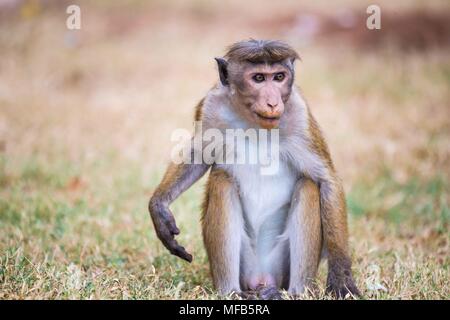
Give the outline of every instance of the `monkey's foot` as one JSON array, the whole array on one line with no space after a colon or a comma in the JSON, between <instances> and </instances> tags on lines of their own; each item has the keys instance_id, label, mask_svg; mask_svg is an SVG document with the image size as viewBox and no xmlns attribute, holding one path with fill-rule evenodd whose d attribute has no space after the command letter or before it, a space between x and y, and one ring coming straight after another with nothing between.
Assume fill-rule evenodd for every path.
<instances>
[{"instance_id":1,"label":"monkey's foot","mask_svg":"<svg viewBox=\"0 0 450 320\"><path fill-rule=\"evenodd\" d=\"M252 290L247 290L249 291L243 291L236 294L241 298L245 300L257 300L257 294L256 292Z\"/></svg>"},{"instance_id":2,"label":"monkey's foot","mask_svg":"<svg viewBox=\"0 0 450 320\"><path fill-rule=\"evenodd\" d=\"M282 300L282 296L281 293L276 287L272 286L261 286L257 288L258 294L260 299L265 300Z\"/></svg>"}]
</instances>

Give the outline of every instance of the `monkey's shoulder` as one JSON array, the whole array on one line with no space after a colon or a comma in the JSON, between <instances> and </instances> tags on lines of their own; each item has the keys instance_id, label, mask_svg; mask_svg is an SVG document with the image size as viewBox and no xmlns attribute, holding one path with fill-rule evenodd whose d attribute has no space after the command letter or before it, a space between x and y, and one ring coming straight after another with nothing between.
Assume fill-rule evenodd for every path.
<instances>
[{"instance_id":1,"label":"monkey's shoulder","mask_svg":"<svg viewBox=\"0 0 450 320\"><path fill-rule=\"evenodd\" d=\"M224 89L217 84L211 88L201 100L197 103L195 107L194 118L195 121L202 121L206 115L210 115L214 109L215 106L226 104L227 101Z\"/></svg>"}]
</instances>

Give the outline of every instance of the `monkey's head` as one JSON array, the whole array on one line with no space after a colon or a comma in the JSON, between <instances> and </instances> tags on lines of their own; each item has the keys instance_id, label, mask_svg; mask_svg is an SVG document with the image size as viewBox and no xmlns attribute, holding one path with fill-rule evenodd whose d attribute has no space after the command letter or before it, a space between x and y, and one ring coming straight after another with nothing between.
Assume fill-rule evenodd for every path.
<instances>
[{"instance_id":1,"label":"monkey's head","mask_svg":"<svg viewBox=\"0 0 450 320\"><path fill-rule=\"evenodd\" d=\"M290 96L294 79L294 62L299 56L290 46L283 42L270 40L255 40L251 40L238 42L230 46L224 58L216 58L218 65L220 80L222 84L229 92L232 104L236 111L250 123L254 123L263 128L270 129L278 127L284 111L284 106Z\"/></svg>"}]
</instances>

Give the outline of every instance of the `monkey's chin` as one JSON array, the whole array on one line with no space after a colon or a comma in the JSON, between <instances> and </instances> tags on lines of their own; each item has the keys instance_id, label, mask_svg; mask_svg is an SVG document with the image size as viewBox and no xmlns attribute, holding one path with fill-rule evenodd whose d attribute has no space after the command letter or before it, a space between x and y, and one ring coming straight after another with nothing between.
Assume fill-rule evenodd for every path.
<instances>
[{"instance_id":1,"label":"monkey's chin","mask_svg":"<svg viewBox=\"0 0 450 320\"><path fill-rule=\"evenodd\" d=\"M275 129L279 127L279 120L272 120L274 121L270 121L270 123L267 121L261 122L259 123L261 127L261 128L269 130L271 129Z\"/></svg>"},{"instance_id":2,"label":"monkey's chin","mask_svg":"<svg viewBox=\"0 0 450 320\"><path fill-rule=\"evenodd\" d=\"M281 118L277 117L271 118L262 116L256 113L255 112L258 121L257 121L261 128L262 127L264 129L274 129L279 127L280 119Z\"/></svg>"}]
</instances>

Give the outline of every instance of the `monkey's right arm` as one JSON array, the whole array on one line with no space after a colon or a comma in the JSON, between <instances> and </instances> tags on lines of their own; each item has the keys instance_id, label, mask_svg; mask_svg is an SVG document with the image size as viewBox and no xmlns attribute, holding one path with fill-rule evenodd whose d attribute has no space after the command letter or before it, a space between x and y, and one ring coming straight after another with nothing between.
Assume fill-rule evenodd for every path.
<instances>
[{"instance_id":1,"label":"monkey's right arm","mask_svg":"<svg viewBox=\"0 0 450 320\"><path fill-rule=\"evenodd\" d=\"M149 211L158 237L166 248L173 254L189 262L192 262L192 256L173 238L180 232L176 225L174 217L169 208L170 204L182 193L186 190L198 180L207 172L209 165L205 164L175 164L171 163L166 172L163 179L155 191L149 203Z\"/></svg>"}]
</instances>

